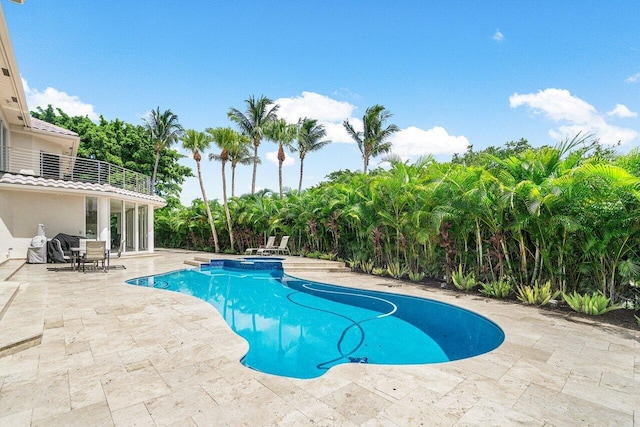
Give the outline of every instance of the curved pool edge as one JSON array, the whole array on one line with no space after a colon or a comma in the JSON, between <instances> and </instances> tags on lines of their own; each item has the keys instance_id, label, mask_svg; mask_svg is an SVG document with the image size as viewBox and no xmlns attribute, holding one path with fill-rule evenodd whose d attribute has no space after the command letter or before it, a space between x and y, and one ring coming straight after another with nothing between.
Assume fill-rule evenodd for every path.
<instances>
[{"instance_id":1,"label":"curved pool edge","mask_svg":"<svg viewBox=\"0 0 640 427\"><path fill-rule=\"evenodd\" d=\"M397 298L421 302L427 302L449 310L453 309L464 314L468 317L481 320L485 324L490 325L499 332L500 336L493 347L467 355L452 354L448 361L443 361L405 364L383 363L375 363L370 365L391 366L404 366L431 365L481 356L498 348L504 342L506 337L503 329L494 321L488 317L472 309L447 302L440 301L424 294L428 289L420 289L415 287L395 289L391 291L376 289L374 284L345 284L343 280L334 277L329 283L285 273L280 262L277 263L281 265L273 273L274 278L279 278L281 282L289 282L295 281L336 288L353 293L372 294L379 295L390 298ZM143 276L127 280L128 284L144 285L134 282L141 279L147 279L176 272L189 270L201 273L202 268L191 266L154 275ZM245 350L243 354L238 360L247 368L270 375L282 376L278 374L265 372L241 362L246 357L250 350L249 342L230 328L228 330L243 341ZM297 377L288 377L299 379L310 379L317 378L326 374L334 369L329 369L319 375L305 378ZM249 268L249 264L243 263L243 258L227 260L241 264ZM331 367L349 365L353 363L341 363ZM423 330L429 336L434 335L433 331ZM398 317L415 325L416 322ZM383 278L391 286L395 283ZM327 274L326 280L330 278L331 274ZM145 286L147 287L162 288L157 286ZM417 295L412 291L417 291L421 295ZM292 289L287 283L282 284ZM268 269L258 268L263 271ZM198 298L189 294L185 294L193 297ZM272 259L268 261L276 261ZM337 281L342 283L334 283Z\"/></svg>"},{"instance_id":2,"label":"curved pool edge","mask_svg":"<svg viewBox=\"0 0 640 427\"><path fill-rule=\"evenodd\" d=\"M346 290L355 290L378 295L391 296L395 296L412 300L422 301L426 301L442 308L459 310L467 315L480 320L486 325L494 328L501 334L498 338L492 342L487 344L483 351L478 352L471 355L462 355L456 351L451 352L451 345L445 344L445 351L450 358L449 362L471 358L492 352L498 348L504 343L506 336L503 328L496 322L487 316L465 307L423 296L412 295L407 293L399 293L396 291L386 291L375 289L370 289L342 284L326 283L311 279L301 278L284 272L283 276L293 280L321 285L325 285L340 288ZM420 328L431 337L438 336L438 333L431 329L425 330L416 324L415 319L406 319L401 313L398 317ZM441 324L446 328L447 332L452 330L448 327L452 324ZM455 339L455 335L448 338ZM439 363L448 363L446 362L436 362Z\"/></svg>"}]
</instances>

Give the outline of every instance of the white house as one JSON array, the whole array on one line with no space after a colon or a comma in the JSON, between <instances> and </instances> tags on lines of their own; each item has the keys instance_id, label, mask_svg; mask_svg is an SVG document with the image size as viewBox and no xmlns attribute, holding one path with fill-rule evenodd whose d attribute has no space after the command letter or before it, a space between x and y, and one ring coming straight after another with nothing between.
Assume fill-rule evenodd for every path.
<instances>
[{"instance_id":1,"label":"white house","mask_svg":"<svg viewBox=\"0 0 640 427\"><path fill-rule=\"evenodd\" d=\"M9 258L25 258L32 237L36 235L38 224L44 224L48 239L59 233L84 236L110 242L111 248L115 250L124 239L124 253L145 253L154 251L154 209L165 206L166 202L155 194L149 177L105 162L76 157L80 140L77 134L34 118L30 115L3 11L0 4L0 263Z\"/></svg>"}]
</instances>

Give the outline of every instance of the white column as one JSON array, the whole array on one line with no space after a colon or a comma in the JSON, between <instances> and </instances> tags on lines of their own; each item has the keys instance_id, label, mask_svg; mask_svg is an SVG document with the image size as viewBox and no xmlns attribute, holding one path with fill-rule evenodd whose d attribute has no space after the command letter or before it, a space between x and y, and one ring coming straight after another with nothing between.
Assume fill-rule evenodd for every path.
<instances>
[{"instance_id":1,"label":"white column","mask_svg":"<svg viewBox=\"0 0 640 427\"><path fill-rule=\"evenodd\" d=\"M135 239L134 240L134 249L137 253L139 250L139 232L140 234L139 225L139 210L138 208L139 204L135 202L134 207L134 228L133 226Z\"/></svg>"},{"instance_id":2,"label":"white column","mask_svg":"<svg viewBox=\"0 0 640 427\"><path fill-rule=\"evenodd\" d=\"M110 247L110 199L106 197L98 197L98 224L97 233L98 239L107 242L107 247Z\"/></svg>"},{"instance_id":3,"label":"white column","mask_svg":"<svg viewBox=\"0 0 640 427\"><path fill-rule=\"evenodd\" d=\"M148 219L147 224L148 252L154 252L154 208L152 205L148 205Z\"/></svg>"}]
</instances>

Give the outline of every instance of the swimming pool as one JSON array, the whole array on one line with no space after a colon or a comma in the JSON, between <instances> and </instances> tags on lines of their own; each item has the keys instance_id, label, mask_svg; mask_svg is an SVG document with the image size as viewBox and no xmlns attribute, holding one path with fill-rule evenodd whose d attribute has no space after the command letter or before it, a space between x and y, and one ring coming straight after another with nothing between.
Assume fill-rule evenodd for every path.
<instances>
[{"instance_id":1,"label":"swimming pool","mask_svg":"<svg viewBox=\"0 0 640 427\"><path fill-rule=\"evenodd\" d=\"M493 350L504 341L504 333L495 323L473 312L433 300L383 292L355 289L301 280L284 274L280 262L270 259L246 260L212 260L211 264L198 270L190 269L134 279L126 282L131 284L160 288L192 295L207 302L217 309L233 331L248 341L250 349L241 361L244 365L262 372L296 378L312 378L320 376L333 366L344 363L409 364L439 363L475 356Z\"/></svg>"}]
</instances>

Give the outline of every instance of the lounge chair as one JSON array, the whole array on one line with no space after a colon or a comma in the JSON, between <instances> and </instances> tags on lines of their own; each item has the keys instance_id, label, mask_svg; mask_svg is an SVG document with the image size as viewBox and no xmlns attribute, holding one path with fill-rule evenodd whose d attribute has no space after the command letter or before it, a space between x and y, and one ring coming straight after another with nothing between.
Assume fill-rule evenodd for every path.
<instances>
[{"instance_id":1,"label":"lounge chair","mask_svg":"<svg viewBox=\"0 0 640 427\"><path fill-rule=\"evenodd\" d=\"M279 245L279 246L270 249L266 249L262 250L262 253L259 249L258 253L267 255L272 254L286 254L291 255L290 251L287 246L290 236L283 236L283 237Z\"/></svg>"},{"instance_id":2,"label":"lounge chair","mask_svg":"<svg viewBox=\"0 0 640 427\"><path fill-rule=\"evenodd\" d=\"M121 256L125 242L125 239L122 239L118 248L118 250L116 254L110 253L108 258L107 261L107 269L122 267L124 269L126 269L126 266L119 264L121 265L115 265L111 266L110 264L110 260L113 259L119 259Z\"/></svg>"},{"instance_id":3,"label":"lounge chair","mask_svg":"<svg viewBox=\"0 0 640 427\"><path fill-rule=\"evenodd\" d=\"M274 236L270 236L267 241L266 245L262 245L257 248L250 248L246 249L245 253L246 255L250 255L260 253L266 249L276 249L275 242L276 237Z\"/></svg>"},{"instance_id":4,"label":"lounge chair","mask_svg":"<svg viewBox=\"0 0 640 427\"><path fill-rule=\"evenodd\" d=\"M87 241L86 254L81 260L83 272L86 272L85 268L87 262L93 263L96 267L101 263L103 272L107 272L106 265L107 256L106 249L106 241Z\"/></svg>"}]
</instances>

